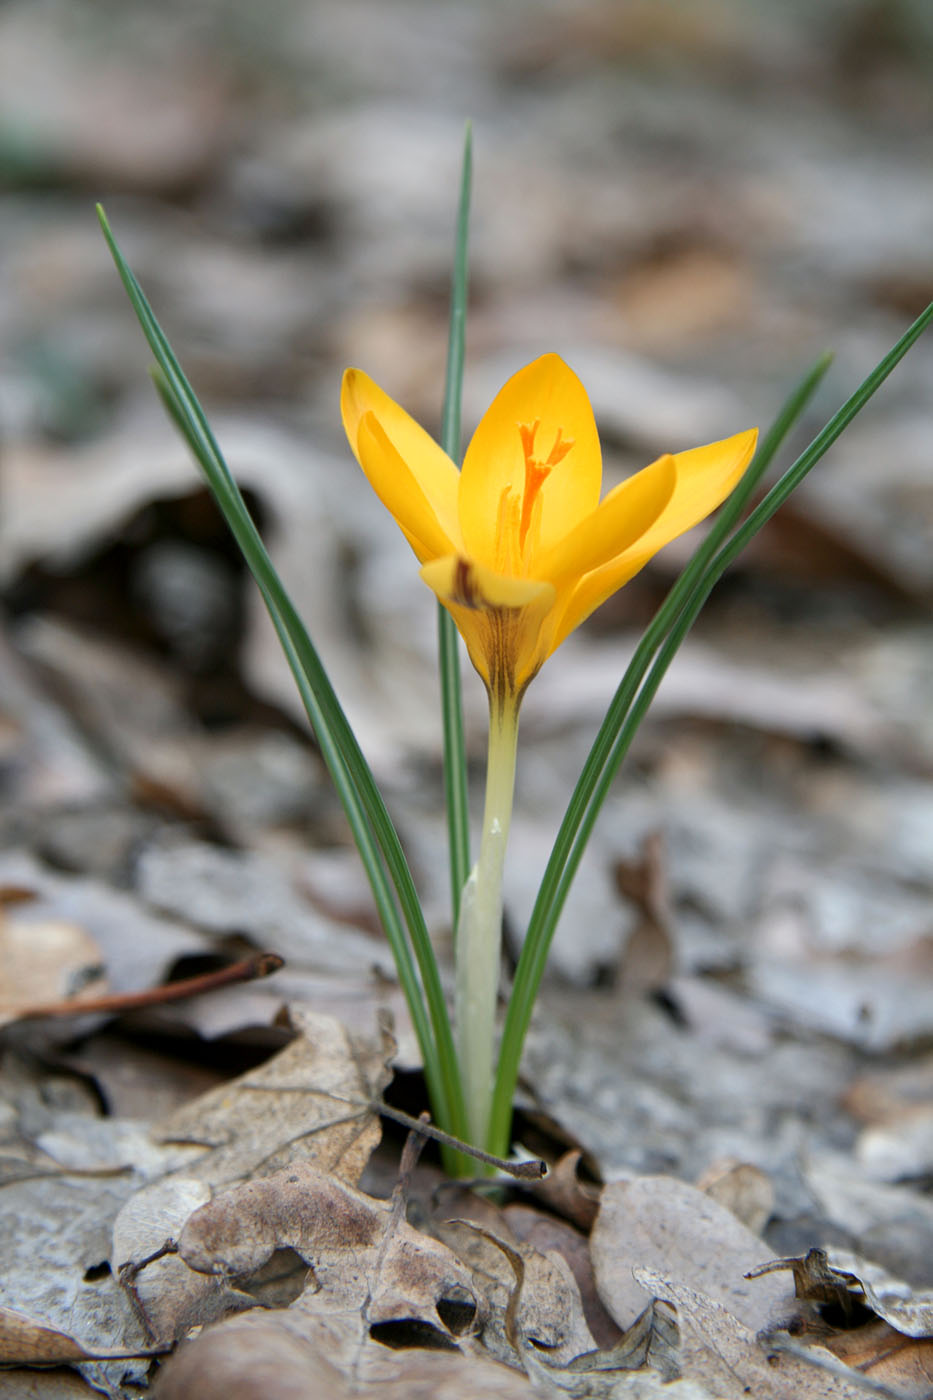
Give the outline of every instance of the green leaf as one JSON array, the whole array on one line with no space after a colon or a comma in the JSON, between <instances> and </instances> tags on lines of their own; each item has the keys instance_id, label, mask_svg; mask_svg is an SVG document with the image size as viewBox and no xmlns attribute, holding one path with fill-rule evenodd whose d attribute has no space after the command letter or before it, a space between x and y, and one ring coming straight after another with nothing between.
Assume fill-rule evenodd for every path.
<instances>
[{"instance_id":1,"label":"green leaf","mask_svg":"<svg viewBox=\"0 0 933 1400\"><path fill-rule=\"evenodd\" d=\"M744 546L774 513L855 417L933 320L932 303L858 388L731 537L727 540L781 442L812 396L830 364L830 356L823 356L792 392L758 450L751 465L642 638L612 702L572 796L543 877L516 973L503 1032L493 1110L489 1150L502 1153L508 1140L512 1104L524 1041L554 932L590 834L619 767L669 665L716 582Z\"/></svg>"},{"instance_id":2,"label":"green leaf","mask_svg":"<svg viewBox=\"0 0 933 1400\"><path fill-rule=\"evenodd\" d=\"M461 894L470 870L470 849L468 791L460 673L460 648L457 630L447 610L438 603L438 636L444 747L444 776L447 816L453 928L458 926ZM464 370L468 275L468 235L472 172L472 127L467 123L464 143L451 296L447 363L441 441L444 450L456 463L460 463L462 386Z\"/></svg>"},{"instance_id":3,"label":"green leaf","mask_svg":"<svg viewBox=\"0 0 933 1400\"><path fill-rule=\"evenodd\" d=\"M432 1101L438 1121L456 1135L463 1136L465 1115L451 1028L438 969L414 885L401 845L374 779L312 643L268 555L198 401L133 274L117 246L102 209L97 206L103 232L131 302L158 364L153 377L165 407L196 459L260 589L294 675L322 753L351 826L394 957L423 1056Z\"/></svg>"}]
</instances>

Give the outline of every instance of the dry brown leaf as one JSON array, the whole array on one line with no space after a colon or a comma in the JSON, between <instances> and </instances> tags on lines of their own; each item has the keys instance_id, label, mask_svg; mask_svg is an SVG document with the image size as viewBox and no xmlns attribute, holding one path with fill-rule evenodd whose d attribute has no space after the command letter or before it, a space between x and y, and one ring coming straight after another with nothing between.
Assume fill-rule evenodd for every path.
<instances>
[{"instance_id":1,"label":"dry brown leaf","mask_svg":"<svg viewBox=\"0 0 933 1400\"><path fill-rule=\"evenodd\" d=\"M760 1235L774 1208L774 1187L768 1174L754 1164L727 1157L711 1164L695 1184L708 1196L727 1208L753 1233Z\"/></svg>"},{"instance_id":2,"label":"dry brown leaf","mask_svg":"<svg viewBox=\"0 0 933 1400\"><path fill-rule=\"evenodd\" d=\"M609 1350L594 1349L570 1358L558 1354L524 1332L520 1324L520 1304L526 1281L526 1262L531 1258L480 1229L478 1234L500 1250L510 1264L514 1279L503 1321L503 1332L514 1354L538 1389L547 1395L581 1397L613 1397L646 1392L642 1382L648 1380L648 1393L656 1393L656 1381L673 1379L679 1372L674 1356L680 1337L671 1310L663 1303L651 1303L628 1331Z\"/></svg>"},{"instance_id":3,"label":"dry brown leaf","mask_svg":"<svg viewBox=\"0 0 933 1400\"><path fill-rule=\"evenodd\" d=\"M198 1176L215 1188L242 1181L261 1171L268 1173L299 1157L349 1182L356 1182L380 1137L379 1119L370 1107L391 1077L387 1065L394 1044L386 1033L379 1041L353 1035L336 1019L295 1008L289 1012L291 1022L300 1033L294 1042L260 1067L182 1107L156 1127L159 1141L202 1143L209 1151L198 1165Z\"/></svg>"},{"instance_id":4,"label":"dry brown leaf","mask_svg":"<svg viewBox=\"0 0 933 1400\"><path fill-rule=\"evenodd\" d=\"M844 1249L833 1247L826 1249L811 1249L806 1256L772 1261L758 1272L772 1272L784 1269L792 1271L797 1297L837 1305L844 1313L851 1311L853 1301L862 1301L880 1318L900 1333L915 1338L933 1338L933 1289L914 1289L879 1266Z\"/></svg>"},{"instance_id":5,"label":"dry brown leaf","mask_svg":"<svg viewBox=\"0 0 933 1400\"><path fill-rule=\"evenodd\" d=\"M293 1330L282 1314L261 1313L235 1318L205 1330L197 1339L183 1346L161 1371L154 1390L154 1400L308 1400L312 1395L324 1400L341 1400L351 1394L350 1384L325 1357Z\"/></svg>"},{"instance_id":6,"label":"dry brown leaf","mask_svg":"<svg viewBox=\"0 0 933 1400\"><path fill-rule=\"evenodd\" d=\"M619 970L619 988L628 996L640 995L665 986L674 971L675 957L671 910L664 863L663 839L660 832L651 832L644 838L637 860L618 859L613 873L619 893L634 903L640 916L626 943Z\"/></svg>"},{"instance_id":7,"label":"dry brown leaf","mask_svg":"<svg viewBox=\"0 0 933 1400\"><path fill-rule=\"evenodd\" d=\"M607 1312L598 1295L586 1237L571 1225L544 1212L522 1204L512 1204L505 1207L503 1214L512 1233L517 1240L543 1254L555 1249L564 1258L573 1274L579 1289L586 1322L597 1344L602 1348L612 1347L619 1341L620 1331Z\"/></svg>"},{"instance_id":8,"label":"dry brown leaf","mask_svg":"<svg viewBox=\"0 0 933 1400\"><path fill-rule=\"evenodd\" d=\"M529 1186L531 1193L546 1204L551 1210L564 1217L586 1233L591 1229L597 1214L601 1187L583 1182L577 1173L582 1154L580 1150L573 1150L564 1153L550 1169L547 1176Z\"/></svg>"},{"instance_id":9,"label":"dry brown leaf","mask_svg":"<svg viewBox=\"0 0 933 1400\"><path fill-rule=\"evenodd\" d=\"M634 1324L611 1348L598 1350L579 1356L564 1366L551 1365L546 1357L526 1348L522 1358L528 1375L541 1382L545 1390L577 1396L610 1397L629 1394L633 1388L640 1394L647 1387L652 1394L656 1385L668 1383L680 1374L676 1356L679 1345L679 1333L673 1310L667 1304L651 1302Z\"/></svg>"},{"instance_id":10,"label":"dry brown leaf","mask_svg":"<svg viewBox=\"0 0 933 1400\"><path fill-rule=\"evenodd\" d=\"M391 1202L379 1201L308 1165L297 1163L269 1177L233 1189L197 1211L187 1223L178 1240L179 1255L191 1268L242 1279L260 1269L279 1249L292 1249L312 1268L312 1282L287 1310L261 1314L261 1322L238 1318L209 1331L168 1367L157 1392L160 1397L210 1396L216 1373L228 1376L237 1396L350 1395L350 1381L411 1381L411 1367L400 1357L412 1347L456 1352L477 1324L477 1306L468 1270L445 1245L413 1229L403 1218L404 1202L399 1192ZM251 1339L235 1379L213 1359L219 1346L227 1356L240 1337Z\"/></svg>"},{"instance_id":11,"label":"dry brown leaf","mask_svg":"<svg viewBox=\"0 0 933 1400\"><path fill-rule=\"evenodd\" d=\"M176 1173L144 1185L123 1207L114 1222L112 1252L119 1274L147 1328L149 1335L160 1344L169 1344L185 1335L192 1327L205 1324L253 1304L230 1288L224 1279L205 1279L193 1273L173 1253L147 1261L178 1235L191 1213L210 1200L210 1188L198 1178Z\"/></svg>"},{"instance_id":12,"label":"dry brown leaf","mask_svg":"<svg viewBox=\"0 0 933 1400\"><path fill-rule=\"evenodd\" d=\"M7 1307L0 1307L0 1365L42 1366L68 1364L92 1360L112 1360L149 1354L110 1348L86 1348L67 1333L49 1325L44 1321Z\"/></svg>"},{"instance_id":13,"label":"dry brown leaf","mask_svg":"<svg viewBox=\"0 0 933 1400\"><path fill-rule=\"evenodd\" d=\"M76 924L59 920L30 919L27 914L14 918L0 911L0 1025L13 1022L33 1006L72 1000L76 1002L101 995L108 988L103 972L104 956L100 947L87 931Z\"/></svg>"},{"instance_id":14,"label":"dry brown leaf","mask_svg":"<svg viewBox=\"0 0 933 1400\"><path fill-rule=\"evenodd\" d=\"M826 1347L836 1356L868 1378L885 1386L901 1400L928 1400L933 1390L933 1340L907 1338L878 1320L850 1332L841 1332L825 1342Z\"/></svg>"},{"instance_id":15,"label":"dry brown leaf","mask_svg":"<svg viewBox=\"0 0 933 1400\"><path fill-rule=\"evenodd\" d=\"M746 1400L752 1394L756 1400L865 1400L865 1387L854 1372L851 1381L798 1358L766 1352L759 1343L755 1331L744 1325L729 1309L701 1291L669 1279L651 1269L639 1269L635 1272L641 1286L650 1294L676 1306L681 1332L681 1365L683 1374L710 1386L718 1400Z\"/></svg>"},{"instance_id":16,"label":"dry brown leaf","mask_svg":"<svg viewBox=\"0 0 933 1400\"><path fill-rule=\"evenodd\" d=\"M114 1224L112 1256L154 1338L167 1341L182 1336L193 1324L208 1322L251 1303L216 1279L196 1275L171 1254L155 1258L167 1241L178 1238L191 1213L211 1201L212 1192L299 1160L348 1181L357 1181L381 1133L378 1117L368 1105L380 1095L387 1079L391 1039L386 1033L378 1042L350 1034L336 1019L296 1009L291 1018L302 1033L286 1048L263 1065L183 1106L160 1123L154 1135L158 1141L204 1146L204 1153L182 1171L143 1186L121 1209Z\"/></svg>"},{"instance_id":17,"label":"dry brown leaf","mask_svg":"<svg viewBox=\"0 0 933 1400\"><path fill-rule=\"evenodd\" d=\"M610 1183L603 1190L600 1212L591 1236L591 1248L600 1295L619 1327L628 1328L647 1303L644 1294L633 1280L633 1269L650 1269L706 1294L731 1311L752 1333L780 1324L793 1304L790 1288L770 1277L749 1283L744 1275L766 1260L768 1247L727 1209L695 1187L670 1177L657 1176Z\"/></svg>"},{"instance_id":18,"label":"dry brown leaf","mask_svg":"<svg viewBox=\"0 0 933 1400\"><path fill-rule=\"evenodd\" d=\"M553 1249L544 1254L516 1240L501 1213L492 1230L468 1220L452 1220L436 1228L439 1236L451 1245L471 1270L474 1290L483 1301L485 1324L481 1339L495 1357L514 1365L517 1337L520 1341L519 1359L528 1344L545 1352L555 1365L565 1364L596 1347L585 1321L580 1293L572 1271L563 1256ZM516 1293L516 1259L523 1273Z\"/></svg>"},{"instance_id":19,"label":"dry brown leaf","mask_svg":"<svg viewBox=\"0 0 933 1400\"><path fill-rule=\"evenodd\" d=\"M477 1394L495 1400L531 1400L535 1393L527 1379L474 1349L470 1354L392 1349L371 1340L359 1313L310 1318L291 1309L284 1312L247 1314L207 1329L198 1339L182 1347L163 1369L154 1392L154 1400L312 1400L349 1400L353 1395L370 1394L381 1400L460 1400Z\"/></svg>"},{"instance_id":20,"label":"dry brown leaf","mask_svg":"<svg viewBox=\"0 0 933 1400\"><path fill-rule=\"evenodd\" d=\"M445 1245L413 1229L402 1217L399 1203L379 1201L306 1163L296 1163L272 1175L232 1189L194 1212L179 1235L178 1254L193 1271L239 1278L256 1273L279 1249L291 1248L312 1268L316 1287L347 1307L364 1308L368 1320L374 1327L403 1320L426 1324L447 1338L466 1329L443 1321L437 1305L443 1303L448 1314L473 1319L477 1310L469 1272Z\"/></svg>"}]
</instances>

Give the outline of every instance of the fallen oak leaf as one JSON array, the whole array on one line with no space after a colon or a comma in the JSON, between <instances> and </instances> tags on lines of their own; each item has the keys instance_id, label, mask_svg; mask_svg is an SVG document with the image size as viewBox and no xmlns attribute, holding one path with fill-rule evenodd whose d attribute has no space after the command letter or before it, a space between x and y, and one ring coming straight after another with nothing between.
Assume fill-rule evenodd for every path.
<instances>
[{"instance_id":1,"label":"fallen oak leaf","mask_svg":"<svg viewBox=\"0 0 933 1400\"><path fill-rule=\"evenodd\" d=\"M205 1279L195 1274L177 1257L177 1248L171 1236L197 1207L210 1200L210 1190L202 1181L176 1173L147 1184L118 1215L113 1228L113 1256L119 1261L118 1277L148 1335L160 1344L170 1345L193 1329L254 1305L255 1300L229 1287L224 1278ZM160 1243L146 1252L146 1245L157 1237Z\"/></svg>"},{"instance_id":2,"label":"fallen oak leaf","mask_svg":"<svg viewBox=\"0 0 933 1400\"><path fill-rule=\"evenodd\" d=\"M502 1213L511 1233L519 1243L544 1254L554 1249L562 1255L574 1276L580 1293L585 1321L597 1345L603 1349L611 1349L619 1343L622 1333L605 1308L598 1294L590 1255L588 1238L565 1219L527 1204L514 1202L506 1205Z\"/></svg>"},{"instance_id":3,"label":"fallen oak leaf","mask_svg":"<svg viewBox=\"0 0 933 1400\"><path fill-rule=\"evenodd\" d=\"M675 1379L678 1373L672 1356L678 1340L677 1324L661 1302L657 1328L653 1301L614 1348L589 1350L568 1360L549 1357L537 1339L522 1328L520 1320L520 1299L526 1283L526 1260L521 1253L482 1227L474 1226L475 1232L501 1251L509 1261L515 1280L507 1305L504 1324L505 1335L536 1389L550 1395L580 1397L610 1396L660 1394L660 1387ZM640 1380L647 1377L647 1386L640 1385Z\"/></svg>"},{"instance_id":4,"label":"fallen oak leaf","mask_svg":"<svg viewBox=\"0 0 933 1400\"><path fill-rule=\"evenodd\" d=\"M89 1385L77 1372L62 1367L38 1370L16 1367L9 1370L0 1371L0 1400L98 1400L100 1389Z\"/></svg>"}]
</instances>

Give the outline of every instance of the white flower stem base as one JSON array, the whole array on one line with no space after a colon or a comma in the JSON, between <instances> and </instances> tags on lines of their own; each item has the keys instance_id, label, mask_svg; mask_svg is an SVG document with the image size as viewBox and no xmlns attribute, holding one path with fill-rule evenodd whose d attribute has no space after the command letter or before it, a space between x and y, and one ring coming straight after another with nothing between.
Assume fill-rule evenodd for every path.
<instances>
[{"instance_id":1,"label":"white flower stem base","mask_svg":"<svg viewBox=\"0 0 933 1400\"><path fill-rule=\"evenodd\" d=\"M464 888L456 944L456 979L455 1012L457 1049L465 1095L470 1139L475 1146L486 1147L492 1098L496 1012L501 959L503 867L513 804L518 726L518 707L513 698L491 699L485 806L479 858Z\"/></svg>"}]
</instances>

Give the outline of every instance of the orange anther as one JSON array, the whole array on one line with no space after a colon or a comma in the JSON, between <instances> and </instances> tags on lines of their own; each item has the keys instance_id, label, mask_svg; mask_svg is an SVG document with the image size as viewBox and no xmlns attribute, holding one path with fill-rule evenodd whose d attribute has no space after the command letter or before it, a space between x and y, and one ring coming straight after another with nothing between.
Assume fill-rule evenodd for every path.
<instances>
[{"instance_id":1,"label":"orange anther","mask_svg":"<svg viewBox=\"0 0 933 1400\"><path fill-rule=\"evenodd\" d=\"M570 439L565 441L562 440L562 429L558 428L554 444L547 459L547 464L552 467L557 465L567 455L574 445L574 440Z\"/></svg>"},{"instance_id":2,"label":"orange anther","mask_svg":"<svg viewBox=\"0 0 933 1400\"><path fill-rule=\"evenodd\" d=\"M519 552L524 551L526 540L532 523L535 504L543 484L553 467L559 464L575 444L572 439L563 441L562 429L558 428L555 441L545 462L538 461L534 455L534 442L541 420L536 420L531 424L518 424L525 462L525 477L519 528Z\"/></svg>"}]
</instances>

